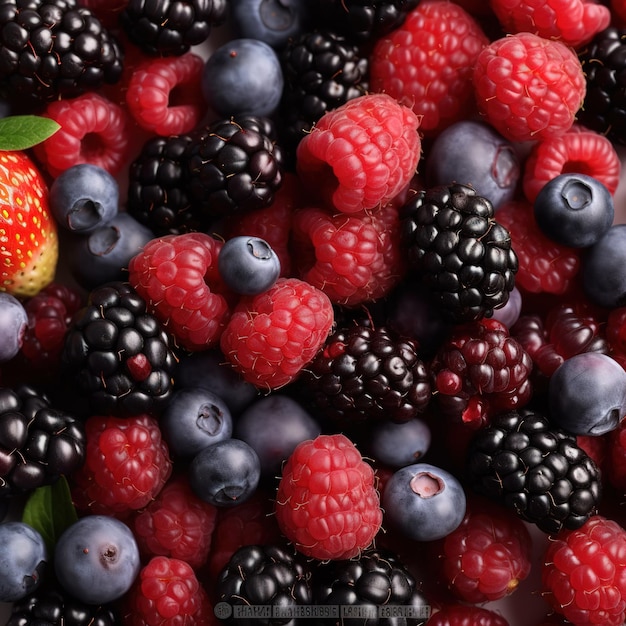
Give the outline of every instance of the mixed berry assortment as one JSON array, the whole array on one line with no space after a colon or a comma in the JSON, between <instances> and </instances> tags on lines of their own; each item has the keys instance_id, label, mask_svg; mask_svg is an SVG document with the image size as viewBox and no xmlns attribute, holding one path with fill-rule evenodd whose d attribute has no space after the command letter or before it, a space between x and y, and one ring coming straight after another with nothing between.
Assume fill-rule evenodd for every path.
<instances>
[{"instance_id":1,"label":"mixed berry assortment","mask_svg":"<svg viewBox=\"0 0 626 626\"><path fill-rule=\"evenodd\" d=\"M626 5L618 0L455 0L1 0L0 5L0 274L0 602L7 602L7 625L255 625L508 626L498 603L525 595L529 579L544 616L536 625L622 626L626 619L626 358L626 227L616 219L625 123ZM26 124L57 128L19 147L3 130L3 118Z\"/></svg>"}]
</instances>

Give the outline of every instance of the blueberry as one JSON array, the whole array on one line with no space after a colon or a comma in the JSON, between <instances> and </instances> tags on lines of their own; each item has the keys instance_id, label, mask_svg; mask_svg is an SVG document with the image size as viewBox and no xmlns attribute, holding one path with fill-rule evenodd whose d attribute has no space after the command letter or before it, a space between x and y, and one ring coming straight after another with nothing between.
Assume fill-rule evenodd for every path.
<instances>
[{"instance_id":1,"label":"blueberry","mask_svg":"<svg viewBox=\"0 0 626 626\"><path fill-rule=\"evenodd\" d=\"M602 353L586 352L568 358L560 365L550 378L548 388L550 419L553 423L574 435L602 435L616 428L626 413L626 373L620 364L610 357Z\"/></svg>"},{"instance_id":2,"label":"blueberry","mask_svg":"<svg viewBox=\"0 0 626 626\"><path fill-rule=\"evenodd\" d=\"M275 48L281 48L292 38L298 35L303 29L307 14L307 2L303 0L231 0L231 27L238 37L258 39Z\"/></svg>"},{"instance_id":3,"label":"blueberry","mask_svg":"<svg viewBox=\"0 0 626 626\"><path fill-rule=\"evenodd\" d=\"M104 283L125 279L127 275L127 269L130 259L138 253L154 236L153 232L126 212L120 212L107 223L93 230L87 235L79 237L74 241L73 252L69 257L69 269L76 281L84 288L90 290Z\"/></svg>"},{"instance_id":4,"label":"blueberry","mask_svg":"<svg viewBox=\"0 0 626 626\"><path fill-rule=\"evenodd\" d=\"M201 88L206 101L220 116L227 117L242 115L250 115L269 117L275 112L281 99L284 81L282 70L278 56L272 47L260 40L249 38L233 39L216 49L207 60L202 73Z\"/></svg>"},{"instance_id":5,"label":"blueberry","mask_svg":"<svg viewBox=\"0 0 626 626\"><path fill-rule=\"evenodd\" d=\"M188 469L191 488L199 498L215 506L226 507L237 505L243 502L253 495L258 485L260 478L260 460L253 448L246 443L235 438L230 438L211 445L199 452L192 460Z\"/></svg>"},{"instance_id":6,"label":"blueberry","mask_svg":"<svg viewBox=\"0 0 626 626\"><path fill-rule=\"evenodd\" d=\"M257 400L236 419L233 435L249 444L259 456L262 475L271 477L279 474L283 461L290 456L296 446L302 441L314 438L321 434L320 426L298 402L288 396L276 393Z\"/></svg>"},{"instance_id":7,"label":"blueberry","mask_svg":"<svg viewBox=\"0 0 626 626\"><path fill-rule=\"evenodd\" d=\"M519 158L512 144L485 123L476 121L462 120L443 130L434 140L426 158L425 169L425 176L429 186L446 185L455 182L472 186L479 195L489 199L495 209L513 198L520 178L520 165Z\"/></svg>"},{"instance_id":8,"label":"blueberry","mask_svg":"<svg viewBox=\"0 0 626 626\"><path fill-rule=\"evenodd\" d=\"M203 449L212 444L231 437L233 428L231 413L224 401L218 396L209 390L198 387L178 389L173 395L160 419L160 425L165 439L171 451L182 457L193 457Z\"/></svg>"},{"instance_id":9,"label":"blueberry","mask_svg":"<svg viewBox=\"0 0 626 626\"><path fill-rule=\"evenodd\" d=\"M582 257L582 280L583 288L587 296L597 305L608 308L614 308L626 305L626 224L617 224L610 227L606 234L596 243L586 249Z\"/></svg>"},{"instance_id":10,"label":"blueberry","mask_svg":"<svg viewBox=\"0 0 626 626\"><path fill-rule=\"evenodd\" d=\"M41 534L31 526L20 521L10 521L0 524L0 602L14 602L21 599L35 591L39 586L45 573L48 557L45 543Z\"/></svg>"},{"instance_id":11,"label":"blueberry","mask_svg":"<svg viewBox=\"0 0 626 626\"><path fill-rule=\"evenodd\" d=\"M54 554L54 565L57 578L64 589L83 602L90 604L100 604L110 602L122 597L130 588L138 575L141 565L138 547L132 531L126 524L116 518L102 515L87 515L67 527L57 541Z\"/></svg>"},{"instance_id":12,"label":"blueberry","mask_svg":"<svg viewBox=\"0 0 626 626\"><path fill-rule=\"evenodd\" d=\"M369 449L372 455L380 462L393 468L398 468L409 465L414 464L426 454L430 447L431 441L431 430L423 419L415 418L401 423L387 421L377 424L372 428L369 440Z\"/></svg>"},{"instance_id":13,"label":"blueberry","mask_svg":"<svg viewBox=\"0 0 626 626\"><path fill-rule=\"evenodd\" d=\"M81 163L73 166L65 170L55 178L50 187L49 194L49 207L58 224L70 231L78 233L87 233L110 221L119 211L119 190L118 181L106 170L93 164Z\"/></svg>"},{"instance_id":14,"label":"blueberry","mask_svg":"<svg viewBox=\"0 0 626 626\"><path fill-rule=\"evenodd\" d=\"M25 332L28 326L28 317L25 308L19 300L6 292L0 292L0 362L5 362L10 360L17 355L21 348Z\"/></svg>"},{"instance_id":15,"label":"blueberry","mask_svg":"<svg viewBox=\"0 0 626 626\"><path fill-rule=\"evenodd\" d=\"M613 223L614 215L613 197L605 185L593 177L576 173L565 173L555 177L542 187L534 203L534 213L538 226L547 237L562 245L577 248L589 247L595 243L606 233Z\"/></svg>"},{"instance_id":16,"label":"blueberry","mask_svg":"<svg viewBox=\"0 0 626 626\"><path fill-rule=\"evenodd\" d=\"M248 236L236 236L226 241L223 246L218 257L218 270L222 279L232 291L244 295L255 295L267 291L278 279L281 269L279 258L269 244L261 238Z\"/></svg>"},{"instance_id":17,"label":"blueberry","mask_svg":"<svg viewBox=\"0 0 626 626\"><path fill-rule=\"evenodd\" d=\"M438 467L423 462L403 467L395 472L389 479L384 489L381 502L387 522L410 539L421 541L431 541L443 538L457 528L463 519L466 509L466 497L460 482L450 473Z\"/></svg>"},{"instance_id":18,"label":"blueberry","mask_svg":"<svg viewBox=\"0 0 626 626\"><path fill-rule=\"evenodd\" d=\"M512 327L518 319L520 315L522 306L522 296L517 287L514 287L512 291L510 292L508 301L504 306L494 309L493 314L493 319L500 321L508 328Z\"/></svg>"}]
</instances>

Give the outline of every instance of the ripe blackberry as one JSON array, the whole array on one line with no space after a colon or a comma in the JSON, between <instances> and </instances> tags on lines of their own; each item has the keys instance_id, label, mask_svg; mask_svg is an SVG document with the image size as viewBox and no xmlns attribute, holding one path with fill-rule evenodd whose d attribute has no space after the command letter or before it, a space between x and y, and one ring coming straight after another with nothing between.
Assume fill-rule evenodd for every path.
<instances>
[{"instance_id":1,"label":"ripe blackberry","mask_svg":"<svg viewBox=\"0 0 626 626\"><path fill-rule=\"evenodd\" d=\"M274 138L274 126L269 120L253 116L240 116L236 118L221 119L211 123L194 133L185 156L188 170L188 187L191 200L197 204L205 219L214 219L239 212L244 212L265 207L271 203L282 182L282 153Z\"/></svg>"},{"instance_id":2,"label":"ripe blackberry","mask_svg":"<svg viewBox=\"0 0 626 626\"><path fill-rule=\"evenodd\" d=\"M222 571L215 585L216 598L232 605L263 605L275 607L288 612L292 607L312 604L311 571L305 560L277 544L247 545L240 548L234 553ZM250 619L231 619L226 622L243 626L268 625L284 623L289 624L295 623L288 619L254 617Z\"/></svg>"},{"instance_id":3,"label":"ripe blackberry","mask_svg":"<svg viewBox=\"0 0 626 626\"><path fill-rule=\"evenodd\" d=\"M131 41L140 47L145 53L155 56L175 56L184 54L193 46L202 43L208 39L212 26L221 24L226 18L228 7L227 0L130 0L124 10L120 13L119 22Z\"/></svg>"},{"instance_id":4,"label":"ripe blackberry","mask_svg":"<svg viewBox=\"0 0 626 626\"><path fill-rule=\"evenodd\" d=\"M0 496L4 496L29 492L40 486L53 483L62 475L68 475L83 464L86 452L86 436L83 424L74 416L52 406L48 396L29 386L22 385L13 389L6 387L0 389Z\"/></svg>"},{"instance_id":5,"label":"ripe blackberry","mask_svg":"<svg viewBox=\"0 0 626 626\"><path fill-rule=\"evenodd\" d=\"M317 604L328 605L357 606L372 609L372 615L359 619L349 620L349 624L367 624L367 626L386 626L399 623L385 616L385 607L389 607L389 616L393 615L392 606L411 607L414 617L408 617L400 623L409 626L419 626L425 623L430 614L430 606L413 576L394 553L384 549L372 549L364 551L354 559L319 563L314 573L314 599ZM320 620L326 624L334 624L336 620Z\"/></svg>"},{"instance_id":6,"label":"ripe blackberry","mask_svg":"<svg viewBox=\"0 0 626 626\"><path fill-rule=\"evenodd\" d=\"M514 286L519 261L511 245L510 232L494 218L494 208L489 200L476 194L472 187L458 184L428 188L419 192L403 205L403 237L410 269L432 293L444 319L453 323L475 320L492 315L494 309L505 305Z\"/></svg>"},{"instance_id":7,"label":"ripe blackberry","mask_svg":"<svg viewBox=\"0 0 626 626\"><path fill-rule=\"evenodd\" d=\"M77 5L76 0L3 0L0 4L0 79L10 97L23 106L25 101L42 102L51 101L63 97L74 97L88 90L96 90L106 83L115 83L120 79L123 67L123 57L121 49L115 38L88 8Z\"/></svg>"},{"instance_id":8,"label":"ripe blackberry","mask_svg":"<svg viewBox=\"0 0 626 626\"><path fill-rule=\"evenodd\" d=\"M470 445L467 460L467 476L470 484L475 491L513 509L524 520L537 525L543 532L553 534L563 529L577 529L595 513L600 499L601 489L600 473L593 461L578 445L574 437L551 425L548 419L541 414L530 409L501 413L486 427L477 432Z\"/></svg>"},{"instance_id":9,"label":"ripe blackberry","mask_svg":"<svg viewBox=\"0 0 626 626\"><path fill-rule=\"evenodd\" d=\"M400 336L392 330L383 326L373 328L356 323L337 328L327 340L323 348L300 375L299 383L303 393L325 418L345 423L360 421L391 420L398 422L405 422L424 412L431 398L431 387L427 367L420 357L418 344L412 339Z\"/></svg>"},{"instance_id":10,"label":"ripe blackberry","mask_svg":"<svg viewBox=\"0 0 626 626\"><path fill-rule=\"evenodd\" d=\"M204 230L209 224L204 222L191 203L188 191L188 176L185 153L191 143L191 136L184 134L168 136L153 136L145 142L139 154L131 164L129 168L127 211L140 222L148 227L158 236Z\"/></svg>"},{"instance_id":11,"label":"ripe blackberry","mask_svg":"<svg viewBox=\"0 0 626 626\"><path fill-rule=\"evenodd\" d=\"M170 342L170 337L155 317L147 312L145 302L127 282L113 282L91 290L87 305L76 314L68 331L62 355L62 364L67 378L75 387L75 391L86 400L91 411L103 415L137 415L143 413L153 414L159 412L171 396L173 386L172 375L177 361Z\"/></svg>"},{"instance_id":12,"label":"ripe blackberry","mask_svg":"<svg viewBox=\"0 0 626 626\"><path fill-rule=\"evenodd\" d=\"M605 136L615 143L626 144L626 75L625 69L626 30L614 26L610 26L594 36L590 43L577 53L585 76L586 84L586 93L582 106L577 114L578 121L585 126Z\"/></svg>"}]
</instances>

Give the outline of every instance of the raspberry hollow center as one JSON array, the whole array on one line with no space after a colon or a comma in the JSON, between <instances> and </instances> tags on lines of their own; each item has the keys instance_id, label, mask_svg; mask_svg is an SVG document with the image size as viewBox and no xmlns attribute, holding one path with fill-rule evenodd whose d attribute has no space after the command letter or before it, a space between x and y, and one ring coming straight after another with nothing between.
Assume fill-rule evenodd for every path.
<instances>
[{"instance_id":1,"label":"raspberry hollow center","mask_svg":"<svg viewBox=\"0 0 626 626\"><path fill-rule=\"evenodd\" d=\"M410 480L410 488L414 493L423 498L430 498L439 494L446 488L443 480L429 472L419 472Z\"/></svg>"}]
</instances>

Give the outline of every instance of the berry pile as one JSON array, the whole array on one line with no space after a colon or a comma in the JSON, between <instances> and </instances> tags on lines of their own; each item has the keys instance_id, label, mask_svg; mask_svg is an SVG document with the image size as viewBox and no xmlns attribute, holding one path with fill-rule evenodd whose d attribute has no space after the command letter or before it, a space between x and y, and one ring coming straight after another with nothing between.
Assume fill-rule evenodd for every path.
<instances>
[{"instance_id":1,"label":"berry pile","mask_svg":"<svg viewBox=\"0 0 626 626\"><path fill-rule=\"evenodd\" d=\"M621 177L625 122L625 3L578 0L311 0L0 0L0 595L0 623L145 626L290 625L514 626L540 624L624 626L626 618L626 385L626 230Z\"/></svg>"}]
</instances>

